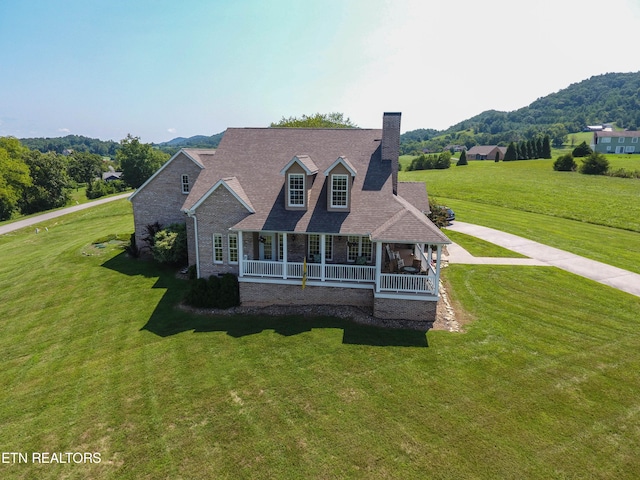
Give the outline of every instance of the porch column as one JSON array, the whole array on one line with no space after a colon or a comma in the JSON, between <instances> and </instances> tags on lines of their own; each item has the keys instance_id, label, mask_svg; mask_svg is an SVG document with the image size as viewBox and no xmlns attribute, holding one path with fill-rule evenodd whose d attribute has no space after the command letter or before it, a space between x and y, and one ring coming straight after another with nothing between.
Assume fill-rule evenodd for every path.
<instances>
[{"instance_id":1,"label":"porch column","mask_svg":"<svg viewBox=\"0 0 640 480\"><path fill-rule=\"evenodd\" d=\"M238 249L239 271L239 277L243 277L244 275L244 264L243 243L243 233L242 231L238 231Z\"/></svg>"},{"instance_id":2,"label":"porch column","mask_svg":"<svg viewBox=\"0 0 640 480\"><path fill-rule=\"evenodd\" d=\"M321 233L320 238L320 244L321 266L321 276L320 280L325 282L325 260L326 248L325 243L326 235Z\"/></svg>"},{"instance_id":3,"label":"porch column","mask_svg":"<svg viewBox=\"0 0 640 480\"><path fill-rule=\"evenodd\" d=\"M376 266L375 271L375 291L380 293L380 280L382 264L382 242L377 241L376 244L376 258L375 262Z\"/></svg>"},{"instance_id":4,"label":"porch column","mask_svg":"<svg viewBox=\"0 0 640 480\"><path fill-rule=\"evenodd\" d=\"M438 245L437 246L437 258L436 263L435 276L434 295L438 295L439 293L439 280L440 274L441 258L442 250L443 246L440 244Z\"/></svg>"},{"instance_id":5,"label":"porch column","mask_svg":"<svg viewBox=\"0 0 640 480\"><path fill-rule=\"evenodd\" d=\"M287 240L288 234L285 232L282 233L283 243L283 259L282 257L283 265L283 279L287 279L287 273L288 269L287 264Z\"/></svg>"}]
</instances>

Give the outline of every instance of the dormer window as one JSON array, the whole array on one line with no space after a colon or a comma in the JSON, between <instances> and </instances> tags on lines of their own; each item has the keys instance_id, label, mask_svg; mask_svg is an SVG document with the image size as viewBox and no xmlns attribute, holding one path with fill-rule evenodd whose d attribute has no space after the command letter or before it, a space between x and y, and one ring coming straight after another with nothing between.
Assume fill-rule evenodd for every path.
<instances>
[{"instance_id":1,"label":"dormer window","mask_svg":"<svg viewBox=\"0 0 640 480\"><path fill-rule=\"evenodd\" d=\"M305 210L307 207L307 200L308 192L318 171L317 167L308 155L296 155L284 166L280 172L285 178L285 192L284 196L285 202L285 209L290 210Z\"/></svg>"},{"instance_id":2,"label":"dormer window","mask_svg":"<svg viewBox=\"0 0 640 480\"><path fill-rule=\"evenodd\" d=\"M345 174L331 174L331 208L348 208L348 193L349 177Z\"/></svg>"},{"instance_id":3,"label":"dormer window","mask_svg":"<svg viewBox=\"0 0 640 480\"><path fill-rule=\"evenodd\" d=\"M357 172L349 160L345 156L340 156L323 172L327 178L326 182L327 194L327 210L344 213L350 211L351 201L351 188Z\"/></svg>"},{"instance_id":4,"label":"dormer window","mask_svg":"<svg viewBox=\"0 0 640 480\"><path fill-rule=\"evenodd\" d=\"M189 179L188 175L184 174L181 176L182 192L184 194L188 194L190 190Z\"/></svg>"},{"instance_id":5,"label":"dormer window","mask_svg":"<svg viewBox=\"0 0 640 480\"><path fill-rule=\"evenodd\" d=\"M305 184L305 174L299 173L288 173L288 207L305 207L305 202L306 191Z\"/></svg>"}]
</instances>

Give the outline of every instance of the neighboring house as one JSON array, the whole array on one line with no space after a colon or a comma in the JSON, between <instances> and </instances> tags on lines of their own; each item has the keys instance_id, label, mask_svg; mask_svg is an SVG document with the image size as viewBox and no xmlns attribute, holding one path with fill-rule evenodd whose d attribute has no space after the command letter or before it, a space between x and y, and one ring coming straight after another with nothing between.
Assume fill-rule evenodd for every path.
<instances>
[{"instance_id":1,"label":"neighboring house","mask_svg":"<svg viewBox=\"0 0 640 480\"><path fill-rule=\"evenodd\" d=\"M156 222L166 225L175 222L187 223L189 263L196 266L198 278L230 272L238 275L242 305L296 304L300 305L331 304L357 306L373 312L378 318L426 321L435 320L442 247L451 242L426 216L429 206L424 182L398 182L398 162L400 138L400 113L384 113L382 129L231 128L227 129L217 150L182 149L130 197L133 206L136 241L142 246L146 225Z\"/></svg>"},{"instance_id":2,"label":"neighboring house","mask_svg":"<svg viewBox=\"0 0 640 480\"><path fill-rule=\"evenodd\" d=\"M446 151L451 151L454 153L458 153L464 151L466 151L466 146L464 145L448 144L450 145L445 146L443 150Z\"/></svg>"},{"instance_id":3,"label":"neighboring house","mask_svg":"<svg viewBox=\"0 0 640 480\"><path fill-rule=\"evenodd\" d=\"M495 160L497 155L499 155L499 159L503 161L507 148L495 145L482 146L476 145L467 151L466 155L468 160Z\"/></svg>"},{"instance_id":4,"label":"neighboring house","mask_svg":"<svg viewBox=\"0 0 640 480\"><path fill-rule=\"evenodd\" d=\"M593 140L591 147L593 150L601 153L640 153L640 131L594 131Z\"/></svg>"},{"instance_id":5,"label":"neighboring house","mask_svg":"<svg viewBox=\"0 0 640 480\"><path fill-rule=\"evenodd\" d=\"M123 172L118 172L114 171L112 167L109 167L109 171L105 172L102 173L102 180L105 181L109 181L120 180Z\"/></svg>"}]
</instances>

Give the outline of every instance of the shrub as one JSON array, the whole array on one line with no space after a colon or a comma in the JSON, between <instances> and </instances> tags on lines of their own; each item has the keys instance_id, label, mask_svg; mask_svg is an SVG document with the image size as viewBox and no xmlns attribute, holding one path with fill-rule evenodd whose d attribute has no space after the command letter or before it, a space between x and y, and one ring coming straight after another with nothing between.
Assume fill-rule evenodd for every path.
<instances>
[{"instance_id":1,"label":"shrub","mask_svg":"<svg viewBox=\"0 0 640 480\"><path fill-rule=\"evenodd\" d=\"M577 165L572 155L573 154L568 153L557 158L553 165L553 170L558 171L574 171L577 169Z\"/></svg>"},{"instance_id":2,"label":"shrub","mask_svg":"<svg viewBox=\"0 0 640 480\"><path fill-rule=\"evenodd\" d=\"M582 160L582 164L580 167L579 172L585 174L598 175L602 175L606 173L609 167L609 163L605 156L598 152L593 152Z\"/></svg>"},{"instance_id":3,"label":"shrub","mask_svg":"<svg viewBox=\"0 0 640 480\"><path fill-rule=\"evenodd\" d=\"M576 147L573 151L572 153L573 157L585 157L593 153L593 151L586 143L586 141L584 141Z\"/></svg>"},{"instance_id":4,"label":"shrub","mask_svg":"<svg viewBox=\"0 0 640 480\"><path fill-rule=\"evenodd\" d=\"M446 208L437 204L435 200L430 198L429 203L430 212L427 217L439 228L445 227L448 225L447 216L448 216Z\"/></svg>"},{"instance_id":5,"label":"shrub","mask_svg":"<svg viewBox=\"0 0 640 480\"><path fill-rule=\"evenodd\" d=\"M456 164L456 166L461 166L468 165L468 163L466 155L466 151L463 150L461 153L460 157Z\"/></svg>"},{"instance_id":6,"label":"shrub","mask_svg":"<svg viewBox=\"0 0 640 480\"><path fill-rule=\"evenodd\" d=\"M180 223L174 223L159 231L154 236L154 243L151 249L154 259L160 263L181 264L187 262L187 243L186 224Z\"/></svg>"},{"instance_id":7,"label":"shrub","mask_svg":"<svg viewBox=\"0 0 640 480\"><path fill-rule=\"evenodd\" d=\"M102 180L96 180L88 183L86 191L86 195L88 199L93 199L101 197L112 194L119 193L125 191L128 187L123 181L119 180L109 181L109 182Z\"/></svg>"},{"instance_id":8,"label":"shrub","mask_svg":"<svg viewBox=\"0 0 640 480\"><path fill-rule=\"evenodd\" d=\"M239 305L239 284L236 276L232 274L228 273L220 277L212 275L206 280L201 278L190 280L190 285L183 301L189 305L200 308L218 308L225 309Z\"/></svg>"}]
</instances>

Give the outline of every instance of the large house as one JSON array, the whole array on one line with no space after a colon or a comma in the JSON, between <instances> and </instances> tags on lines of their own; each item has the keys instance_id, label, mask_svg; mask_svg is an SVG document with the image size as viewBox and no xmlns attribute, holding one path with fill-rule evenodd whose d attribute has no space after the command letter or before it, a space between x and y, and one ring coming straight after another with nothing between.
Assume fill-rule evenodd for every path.
<instances>
[{"instance_id":1,"label":"large house","mask_svg":"<svg viewBox=\"0 0 640 480\"><path fill-rule=\"evenodd\" d=\"M594 131L593 140L591 147L594 151L602 153L640 153L640 131L620 131L604 130L602 131Z\"/></svg>"},{"instance_id":2,"label":"large house","mask_svg":"<svg viewBox=\"0 0 640 480\"><path fill-rule=\"evenodd\" d=\"M179 221L187 225L189 263L196 266L198 277L230 273L238 275L242 305L296 304L301 305L328 304L357 306L372 312L376 318L427 321L435 320L442 247L451 241L426 217L429 208L425 183L397 181L400 137L400 113L384 113L383 129L228 128L216 150L181 149L129 198L133 205L136 241L142 246L146 226L155 222L165 225Z\"/></svg>"}]
</instances>

